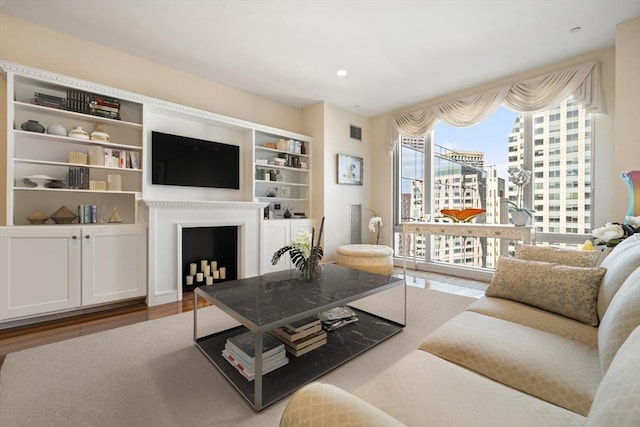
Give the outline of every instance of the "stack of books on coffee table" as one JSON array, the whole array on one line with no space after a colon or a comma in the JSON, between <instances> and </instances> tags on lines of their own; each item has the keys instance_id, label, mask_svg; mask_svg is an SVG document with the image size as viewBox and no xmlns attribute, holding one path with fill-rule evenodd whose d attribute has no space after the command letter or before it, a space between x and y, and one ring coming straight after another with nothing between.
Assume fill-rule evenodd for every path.
<instances>
[{"instance_id":1,"label":"stack of books on coffee table","mask_svg":"<svg viewBox=\"0 0 640 427\"><path fill-rule=\"evenodd\" d=\"M228 338L222 351L223 357L232 365L249 381L255 380L255 334L247 330L247 332ZM262 371L263 375L287 364L290 361L286 355L285 347L283 343L268 334L264 334L262 346Z\"/></svg>"},{"instance_id":2,"label":"stack of books on coffee table","mask_svg":"<svg viewBox=\"0 0 640 427\"><path fill-rule=\"evenodd\" d=\"M316 317L309 317L293 323L282 326L271 331L271 334L284 344L287 352L293 356L298 357L327 343L327 333L322 328L321 321Z\"/></svg>"}]
</instances>

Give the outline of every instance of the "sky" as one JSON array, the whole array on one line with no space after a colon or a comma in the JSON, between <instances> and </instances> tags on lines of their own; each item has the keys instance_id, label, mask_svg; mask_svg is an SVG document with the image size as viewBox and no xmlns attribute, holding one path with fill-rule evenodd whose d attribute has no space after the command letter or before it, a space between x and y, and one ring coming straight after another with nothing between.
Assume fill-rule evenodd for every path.
<instances>
[{"instance_id":1,"label":"sky","mask_svg":"<svg viewBox=\"0 0 640 427\"><path fill-rule=\"evenodd\" d=\"M497 165L498 175L508 181L508 137L518 114L501 105L495 113L480 123L466 128L454 127L444 122L440 122L435 129L435 144L454 150L464 150L485 152L485 165Z\"/></svg>"}]
</instances>

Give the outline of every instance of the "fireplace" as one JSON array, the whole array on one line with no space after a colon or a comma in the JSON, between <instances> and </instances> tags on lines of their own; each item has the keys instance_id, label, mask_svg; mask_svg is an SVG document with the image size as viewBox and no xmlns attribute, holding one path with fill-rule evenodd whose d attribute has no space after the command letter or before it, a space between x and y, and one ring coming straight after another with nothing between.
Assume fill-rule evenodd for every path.
<instances>
[{"instance_id":1,"label":"fireplace","mask_svg":"<svg viewBox=\"0 0 640 427\"><path fill-rule=\"evenodd\" d=\"M212 258L208 261L225 262L227 270L227 278L233 277L228 265L234 265L237 279L253 276L260 274L262 227L264 208L269 204L256 202L174 201L145 200L144 207L148 208L149 227L148 244L148 281L149 289L147 303L151 306L182 300L184 272L189 273L189 266L185 267L182 260L182 230L190 228L211 227L236 227L237 249L229 252L235 253L237 258L236 262ZM201 255L194 255L201 258L198 263L202 260Z\"/></svg>"},{"instance_id":2,"label":"fireplace","mask_svg":"<svg viewBox=\"0 0 640 427\"><path fill-rule=\"evenodd\" d=\"M238 253L239 227L234 225L218 226L183 226L181 228L181 239L179 243L181 247L182 287L182 292L192 292L197 286L208 285L214 285L229 280L234 280L238 278Z\"/></svg>"}]
</instances>

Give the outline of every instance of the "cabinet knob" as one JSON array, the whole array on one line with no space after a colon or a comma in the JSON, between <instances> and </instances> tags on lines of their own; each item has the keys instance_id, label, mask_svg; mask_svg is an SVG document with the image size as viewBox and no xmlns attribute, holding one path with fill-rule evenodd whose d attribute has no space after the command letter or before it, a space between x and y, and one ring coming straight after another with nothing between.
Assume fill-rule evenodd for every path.
<instances>
[{"instance_id":1,"label":"cabinet knob","mask_svg":"<svg viewBox=\"0 0 640 427\"><path fill-rule=\"evenodd\" d=\"M72 237L73 240L76 240L77 238L76 234L75 236L74 234Z\"/></svg>"},{"instance_id":2,"label":"cabinet knob","mask_svg":"<svg viewBox=\"0 0 640 427\"><path fill-rule=\"evenodd\" d=\"M85 235L85 239L89 239L90 237L90 235Z\"/></svg>"}]
</instances>

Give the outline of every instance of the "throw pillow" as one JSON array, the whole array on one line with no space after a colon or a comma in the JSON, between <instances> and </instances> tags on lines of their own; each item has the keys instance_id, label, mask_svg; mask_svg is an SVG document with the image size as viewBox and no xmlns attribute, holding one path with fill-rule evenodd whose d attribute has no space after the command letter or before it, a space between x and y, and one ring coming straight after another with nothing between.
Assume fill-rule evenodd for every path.
<instances>
[{"instance_id":1,"label":"throw pillow","mask_svg":"<svg viewBox=\"0 0 640 427\"><path fill-rule=\"evenodd\" d=\"M598 259L599 251L589 251L565 249L548 246L538 246L516 243L515 248L515 257L518 259L547 262L578 267L593 267Z\"/></svg>"},{"instance_id":2,"label":"throw pillow","mask_svg":"<svg viewBox=\"0 0 640 427\"><path fill-rule=\"evenodd\" d=\"M598 326L598 318L596 300L602 278L606 272L606 268L594 268L576 267L537 261L529 261L506 257L499 257L493 279L485 292L486 296L504 298L524 303L594 326Z\"/></svg>"}]
</instances>

